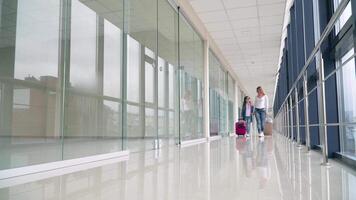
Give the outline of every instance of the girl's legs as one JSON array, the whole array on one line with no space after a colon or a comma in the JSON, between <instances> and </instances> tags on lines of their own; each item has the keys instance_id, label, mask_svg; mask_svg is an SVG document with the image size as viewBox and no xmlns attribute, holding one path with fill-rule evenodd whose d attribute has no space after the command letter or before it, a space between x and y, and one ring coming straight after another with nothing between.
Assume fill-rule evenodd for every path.
<instances>
[{"instance_id":1,"label":"girl's legs","mask_svg":"<svg viewBox=\"0 0 356 200\"><path fill-rule=\"evenodd\" d=\"M251 121L251 117L249 116L250 117L246 117L246 122L247 130L247 134L250 134L250 129Z\"/></svg>"}]
</instances>

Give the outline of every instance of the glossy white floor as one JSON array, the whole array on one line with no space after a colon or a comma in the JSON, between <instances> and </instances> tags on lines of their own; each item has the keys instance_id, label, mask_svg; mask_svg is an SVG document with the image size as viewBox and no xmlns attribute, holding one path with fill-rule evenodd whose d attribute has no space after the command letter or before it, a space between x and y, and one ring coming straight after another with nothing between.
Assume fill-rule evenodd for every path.
<instances>
[{"instance_id":1,"label":"glossy white floor","mask_svg":"<svg viewBox=\"0 0 356 200\"><path fill-rule=\"evenodd\" d=\"M298 149L286 139L276 134L273 138L267 137L261 140L255 136L247 140L243 138L225 138L221 140L180 149L176 147L166 148L159 151L151 151L131 154L129 161L107 164L103 166L49 178L40 178L36 181L31 182L25 178L14 182L0 181L0 200L12 199L41 200L64 199L68 200L81 199L88 200L115 199L138 200L213 200L217 199L268 200L323 200L351 200L356 199L356 171L331 160L331 168L321 166L321 155L316 152L306 153L306 149Z\"/></svg>"}]
</instances>

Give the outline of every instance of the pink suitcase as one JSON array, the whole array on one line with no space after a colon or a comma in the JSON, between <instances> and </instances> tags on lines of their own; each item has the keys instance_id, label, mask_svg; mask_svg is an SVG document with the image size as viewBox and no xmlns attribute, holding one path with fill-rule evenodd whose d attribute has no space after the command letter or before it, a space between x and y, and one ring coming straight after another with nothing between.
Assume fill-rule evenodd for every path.
<instances>
[{"instance_id":1,"label":"pink suitcase","mask_svg":"<svg viewBox=\"0 0 356 200\"><path fill-rule=\"evenodd\" d=\"M236 135L241 136L239 135L244 136L246 134L247 130L246 126L246 122L243 120L239 120L239 121L235 123L235 131Z\"/></svg>"}]
</instances>

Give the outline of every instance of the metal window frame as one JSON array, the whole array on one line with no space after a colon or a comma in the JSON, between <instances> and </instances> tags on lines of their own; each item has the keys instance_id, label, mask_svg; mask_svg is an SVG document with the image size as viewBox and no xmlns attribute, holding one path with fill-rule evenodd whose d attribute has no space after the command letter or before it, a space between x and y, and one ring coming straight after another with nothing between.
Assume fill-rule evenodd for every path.
<instances>
[{"instance_id":1,"label":"metal window frame","mask_svg":"<svg viewBox=\"0 0 356 200\"><path fill-rule=\"evenodd\" d=\"M328 165L328 151L326 121L325 94L325 82L323 61L321 57L321 53L320 51L322 43L326 40L333 29L337 21L346 7L350 0L343 0L332 16L321 35L319 34L319 24L318 17L313 18L318 20L313 22L318 27L315 31L315 36L316 44L313 50L309 56L299 74L295 80L291 88L296 88L299 81L303 77L306 72L308 67L313 61L316 57L317 65L317 70L319 74L318 89L319 87L318 94L319 120L319 124L321 124L321 128L319 130L322 137L323 143L323 164ZM286 104L288 100L292 103L291 97L294 90L290 90L286 98L282 104ZM315 4L315 11L314 16L318 16L318 8L318 4ZM281 113L281 108L279 108L278 113Z\"/></svg>"}]
</instances>

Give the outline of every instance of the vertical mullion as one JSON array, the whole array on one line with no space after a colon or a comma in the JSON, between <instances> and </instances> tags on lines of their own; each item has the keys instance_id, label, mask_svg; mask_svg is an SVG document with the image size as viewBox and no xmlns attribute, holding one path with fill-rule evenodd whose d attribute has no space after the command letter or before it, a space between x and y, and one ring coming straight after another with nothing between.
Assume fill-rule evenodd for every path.
<instances>
[{"instance_id":1,"label":"vertical mullion","mask_svg":"<svg viewBox=\"0 0 356 200\"><path fill-rule=\"evenodd\" d=\"M339 124L340 139L341 143L340 148L341 153L345 152L344 151L344 136L345 132L344 123L345 122L344 113L345 109L344 108L344 103L342 103L343 101L344 93L342 79L343 81L343 69L341 68L340 70L336 72L337 80L337 87L338 105L338 112L339 120L340 126ZM336 65L340 65L343 64L339 61L337 61Z\"/></svg>"},{"instance_id":2,"label":"vertical mullion","mask_svg":"<svg viewBox=\"0 0 356 200\"><path fill-rule=\"evenodd\" d=\"M67 105L66 99L68 94L66 89L69 85L70 67L70 44L71 22L71 0L61 0L60 11L60 29L59 52L59 61L60 73L59 73L61 81L60 108L61 106L60 113L60 124L61 146L62 148L61 153L62 161L64 158L64 139L67 129L66 115Z\"/></svg>"},{"instance_id":3,"label":"vertical mullion","mask_svg":"<svg viewBox=\"0 0 356 200\"><path fill-rule=\"evenodd\" d=\"M140 62L139 77L140 75L139 84L139 106L140 130L142 138L145 139L146 133L146 127L145 129L146 123L146 114L145 110L146 106L146 102L145 79L146 72L145 67L146 69L145 62L146 64L145 57L145 46L141 44L140 45L140 54L139 59L140 57Z\"/></svg>"},{"instance_id":4,"label":"vertical mullion","mask_svg":"<svg viewBox=\"0 0 356 200\"><path fill-rule=\"evenodd\" d=\"M176 120L177 125L178 139L178 144L180 145L182 140L181 137L181 111L180 113L181 107L181 84L181 57L180 53L181 49L180 44L180 8L178 5L178 46L178 65L176 77L177 79L177 103L176 101L177 109L177 122Z\"/></svg>"},{"instance_id":5,"label":"vertical mullion","mask_svg":"<svg viewBox=\"0 0 356 200\"><path fill-rule=\"evenodd\" d=\"M96 61L97 81L97 92L100 97L96 99L97 103L97 108L98 112L96 118L97 116L97 134L102 134L102 136L104 135L103 118L103 104L104 104L102 96L105 94L103 94L104 88L103 89L104 84L103 83L104 79L103 74L104 76L104 18L99 16L97 16L96 30Z\"/></svg>"},{"instance_id":6,"label":"vertical mullion","mask_svg":"<svg viewBox=\"0 0 356 200\"><path fill-rule=\"evenodd\" d=\"M292 96L289 96L289 100L290 104L289 103L290 109L289 108L290 114L290 128L291 132L289 133L291 133L290 137L291 135L291 141L294 141L294 126L293 111L293 105Z\"/></svg>"},{"instance_id":7,"label":"vertical mullion","mask_svg":"<svg viewBox=\"0 0 356 200\"><path fill-rule=\"evenodd\" d=\"M122 101L121 108L122 116L121 114L122 134L122 139L123 137L122 144L123 150L127 150L127 139L128 141L127 132L127 63L128 39L128 24L124 22L126 22L126 17L129 16L129 9L128 0L123 0L123 28L122 41L123 45L122 50L122 72L121 77Z\"/></svg>"},{"instance_id":8,"label":"vertical mullion","mask_svg":"<svg viewBox=\"0 0 356 200\"><path fill-rule=\"evenodd\" d=\"M155 39L156 39L155 47L156 47L155 57L154 76L154 93L155 99L154 104L155 108L154 113L155 113L154 117L155 123L154 129L157 142L154 143L157 144L154 148L158 148L160 147L158 135L158 66L158 51L159 53L158 44L158 4L158 0L155 1L156 5L156 35Z\"/></svg>"},{"instance_id":9,"label":"vertical mullion","mask_svg":"<svg viewBox=\"0 0 356 200\"><path fill-rule=\"evenodd\" d=\"M229 130L228 132L228 121L229 117L228 102L229 102L228 95L228 71L226 71L225 74L225 134L228 134Z\"/></svg>"},{"instance_id":10,"label":"vertical mullion","mask_svg":"<svg viewBox=\"0 0 356 200\"><path fill-rule=\"evenodd\" d=\"M165 111L164 120L165 118L164 130L167 136L168 141L170 140L169 125L169 65L168 61L165 61L164 74L165 80L164 86L165 84L164 92L165 90L164 99L165 103L164 104Z\"/></svg>"}]
</instances>

